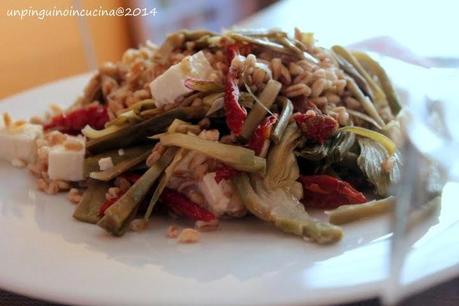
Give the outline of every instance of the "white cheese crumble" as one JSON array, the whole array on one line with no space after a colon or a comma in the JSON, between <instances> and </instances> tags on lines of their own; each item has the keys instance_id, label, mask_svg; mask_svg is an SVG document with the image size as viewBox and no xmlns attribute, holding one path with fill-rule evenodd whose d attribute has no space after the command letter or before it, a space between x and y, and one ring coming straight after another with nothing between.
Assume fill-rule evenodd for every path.
<instances>
[{"instance_id":1,"label":"white cheese crumble","mask_svg":"<svg viewBox=\"0 0 459 306\"><path fill-rule=\"evenodd\" d=\"M23 160L16 158L15 158L11 161L11 165L18 168L23 168L27 165L26 164Z\"/></svg>"},{"instance_id":2,"label":"white cheese crumble","mask_svg":"<svg viewBox=\"0 0 459 306\"><path fill-rule=\"evenodd\" d=\"M103 158L100 158L98 162L100 170L103 171L107 170L111 168L113 168L114 165L111 157L107 157Z\"/></svg>"},{"instance_id":3,"label":"white cheese crumble","mask_svg":"<svg viewBox=\"0 0 459 306\"><path fill-rule=\"evenodd\" d=\"M226 180L221 180L218 184L215 179L216 173L214 172L210 172L203 176L202 180L198 184L199 188L205 199L208 205L208 209L218 216L225 214L236 214L239 212L244 211L244 207L242 203L237 195L233 190L233 188L230 182Z\"/></svg>"},{"instance_id":4,"label":"white cheese crumble","mask_svg":"<svg viewBox=\"0 0 459 306\"><path fill-rule=\"evenodd\" d=\"M71 149L67 148L64 144L57 144L49 148L48 159L48 174L51 180L77 181L84 180L84 173L83 169L85 152L85 144L83 138L77 137L67 136L67 140L82 143L80 148L75 147Z\"/></svg>"},{"instance_id":5,"label":"white cheese crumble","mask_svg":"<svg viewBox=\"0 0 459 306\"><path fill-rule=\"evenodd\" d=\"M185 80L189 78L204 80L210 80L211 74L215 71L212 67L202 51L200 51L191 56L184 58L180 63L173 65L167 70L150 83L150 89L157 108L168 104L172 104L179 97L180 97L193 91L185 86Z\"/></svg>"},{"instance_id":6,"label":"white cheese crumble","mask_svg":"<svg viewBox=\"0 0 459 306\"><path fill-rule=\"evenodd\" d=\"M25 123L24 125L16 129L5 127L0 129L0 160L5 160L11 163L15 160L20 160L26 163L31 163L35 161L36 157L36 140L43 137L43 129L41 125Z\"/></svg>"}]
</instances>

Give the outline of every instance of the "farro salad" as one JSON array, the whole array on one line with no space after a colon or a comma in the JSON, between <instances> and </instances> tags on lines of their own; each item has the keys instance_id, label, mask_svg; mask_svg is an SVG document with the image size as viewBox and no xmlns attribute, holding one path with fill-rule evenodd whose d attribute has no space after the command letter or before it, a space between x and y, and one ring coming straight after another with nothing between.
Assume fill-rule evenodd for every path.
<instances>
[{"instance_id":1,"label":"farro salad","mask_svg":"<svg viewBox=\"0 0 459 306\"><path fill-rule=\"evenodd\" d=\"M121 236L128 230L140 231L146 227L154 215L163 213L191 220L195 226L182 231L172 224L167 234L183 242L196 242L200 231L216 229L221 218L242 218L250 213L283 231L319 244L338 242L342 236L341 224L390 210L395 203L389 186L399 180L401 163L398 147L401 135L398 117L401 107L390 80L379 64L366 54L337 46L327 49L316 46L313 34L296 30L293 38L280 31L230 31L220 34L207 31L180 31L169 35L160 47L148 42L139 48L126 51L120 62L103 64L88 83L83 94L69 109L63 110L54 105L47 116L30 118L29 122L12 120L8 114L3 114L4 127L0 131L0 157L19 167L27 167L36 178L38 190L51 194L66 191L70 201L77 204L73 217L81 221L96 224L113 235ZM313 209L326 210L329 221L314 219L306 212Z\"/></svg>"}]
</instances>

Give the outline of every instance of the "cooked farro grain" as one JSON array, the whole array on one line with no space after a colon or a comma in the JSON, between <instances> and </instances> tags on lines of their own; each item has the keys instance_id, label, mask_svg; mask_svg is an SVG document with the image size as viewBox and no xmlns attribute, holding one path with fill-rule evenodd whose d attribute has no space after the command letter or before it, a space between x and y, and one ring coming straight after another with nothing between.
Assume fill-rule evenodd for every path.
<instances>
[{"instance_id":1,"label":"cooked farro grain","mask_svg":"<svg viewBox=\"0 0 459 306\"><path fill-rule=\"evenodd\" d=\"M341 106L333 108L333 110L336 114L336 118L340 125L343 126L347 125L349 121L349 115L347 112L345 107Z\"/></svg>"},{"instance_id":2,"label":"cooked farro grain","mask_svg":"<svg viewBox=\"0 0 459 306\"><path fill-rule=\"evenodd\" d=\"M58 131L51 131L45 135L45 140L47 140L49 145L52 146L56 145L61 144L67 139L67 136L64 134Z\"/></svg>"},{"instance_id":3,"label":"cooked farro grain","mask_svg":"<svg viewBox=\"0 0 459 306\"><path fill-rule=\"evenodd\" d=\"M137 232L142 231L146 229L148 225L148 221L143 218L136 218L129 223L129 229L132 231Z\"/></svg>"},{"instance_id":4,"label":"cooked farro grain","mask_svg":"<svg viewBox=\"0 0 459 306\"><path fill-rule=\"evenodd\" d=\"M325 79L321 78L317 79L316 80L312 85L311 90L311 96L314 97L319 97L322 92L323 92L325 88L326 90L327 82Z\"/></svg>"},{"instance_id":5,"label":"cooked farro grain","mask_svg":"<svg viewBox=\"0 0 459 306\"><path fill-rule=\"evenodd\" d=\"M271 61L270 67L272 71L273 79L278 80L281 75L281 69L282 63L280 58L273 58Z\"/></svg>"},{"instance_id":6,"label":"cooked farro grain","mask_svg":"<svg viewBox=\"0 0 459 306\"><path fill-rule=\"evenodd\" d=\"M40 178L36 180L37 189L41 191L47 192L46 191L48 187L48 184L45 179L41 178Z\"/></svg>"},{"instance_id":7,"label":"cooked farro grain","mask_svg":"<svg viewBox=\"0 0 459 306\"><path fill-rule=\"evenodd\" d=\"M11 162L12 166L19 168L24 168L27 164L23 160L16 158L14 158Z\"/></svg>"},{"instance_id":8,"label":"cooked farro grain","mask_svg":"<svg viewBox=\"0 0 459 306\"><path fill-rule=\"evenodd\" d=\"M327 102L329 103L338 104L341 100L340 96L336 95L338 94L330 93L326 93L325 96L327 98Z\"/></svg>"},{"instance_id":9,"label":"cooked farro grain","mask_svg":"<svg viewBox=\"0 0 459 306\"><path fill-rule=\"evenodd\" d=\"M207 118L204 118L198 122L198 126L202 129L205 129L209 127L210 126L210 122L209 118L205 117Z\"/></svg>"},{"instance_id":10,"label":"cooked farro grain","mask_svg":"<svg viewBox=\"0 0 459 306\"><path fill-rule=\"evenodd\" d=\"M395 162L393 157L388 157L382 162L381 166L384 173L390 173L392 170L394 166L394 162Z\"/></svg>"},{"instance_id":11,"label":"cooked farro grain","mask_svg":"<svg viewBox=\"0 0 459 306\"><path fill-rule=\"evenodd\" d=\"M350 109L356 110L360 108L361 107L361 103L356 99L352 97L347 97L345 100L345 102L346 106Z\"/></svg>"},{"instance_id":12,"label":"cooked farro grain","mask_svg":"<svg viewBox=\"0 0 459 306\"><path fill-rule=\"evenodd\" d=\"M7 114L6 112L4 113L3 114L3 118L4 126L8 128L9 127L12 125L13 121L11 117L8 112Z\"/></svg>"},{"instance_id":13,"label":"cooked farro grain","mask_svg":"<svg viewBox=\"0 0 459 306\"><path fill-rule=\"evenodd\" d=\"M76 188L71 188L68 193L67 195L67 199L72 203L75 204L79 204L81 200L82 196L82 195L78 189Z\"/></svg>"},{"instance_id":14,"label":"cooked farro grain","mask_svg":"<svg viewBox=\"0 0 459 306\"><path fill-rule=\"evenodd\" d=\"M44 178L38 178L36 182L38 190L45 192L49 194L55 194L61 191L69 190L70 186L67 182L66 182L58 180L51 180Z\"/></svg>"},{"instance_id":15,"label":"cooked farro grain","mask_svg":"<svg viewBox=\"0 0 459 306\"><path fill-rule=\"evenodd\" d=\"M264 70L260 68L256 67L252 75L252 82L259 86L260 85L265 81L267 75L265 71L266 70Z\"/></svg>"},{"instance_id":16,"label":"cooked farro grain","mask_svg":"<svg viewBox=\"0 0 459 306\"><path fill-rule=\"evenodd\" d=\"M342 94L344 90L347 85L347 81L343 79L341 79L335 82L336 89L336 91L338 94Z\"/></svg>"},{"instance_id":17,"label":"cooked farro grain","mask_svg":"<svg viewBox=\"0 0 459 306\"><path fill-rule=\"evenodd\" d=\"M65 149L71 151L81 151L84 147L83 143L78 139L71 138L67 138L64 142L64 144L63 144Z\"/></svg>"},{"instance_id":18,"label":"cooked farro grain","mask_svg":"<svg viewBox=\"0 0 459 306\"><path fill-rule=\"evenodd\" d=\"M118 186L120 191L122 193L124 193L130 188L131 184L126 178L122 177L117 177L114 182L114 184L117 188Z\"/></svg>"},{"instance_id":19,"label":"cooked farro grain","mask_svg":"<svg viewBox=\"0 0 459 306\"><path fill-rule=\"evenodd\" d=\"M107 192L106 195L106 200L110 200L118 197L120 193L120 188L118 187L110 187Z\"/></svg>"},{"instance_id":20,"label":"cooked farro grain","mask_svg":"<svg viewBox=\"0 0 459 306\"><path fill-rule=\"evenodd\" d=\"M220 141L221 142L225 144L231 144L236 142L236 136L233 134L228 134L230 135L226 135L221 138Z\"/></svg>"},{"instance_id":21,"label":"cooked farro grain","mask_svg":"<svg viewBox=\"0 0 459 306\"><path fill-rule=\"evenodd\" d=\"M181 231L179 227L175 225L170 225L172 226L169 226L166 233L166 237L169 238L173 239L177 238L180 232Z\"/></svg>"},{"instance_id":22,"label":"cooked farro grain","mask_svg":"<svg viewBox=\"0 0 459 306\"><path fill-rule=\"evenodd\" d=\"M57 185L60 191L66 190L70 189L70 184L68 182L61 180L54 180L53 182Z\"/></svg>"},{"instance_id":23,"label":"cooked farro grain","mask_svg":"<svg viewBox=\"0 0 459 306\"><path fill-rule=\"evenodd\" d=\"M304 96L308 97L311 93L312 92L311 90L306 84L302 83L297 83L299 84L292 85L286 88L284 92L284 94L288 97L294 97L303 95Z\"/></svg>"},{"instance_id":24,"label":"cooked farro grain","mask_svg":"<svg viewBox=\"0 0 459 306\"><path fill-rule=\"evenodd\" d=\"M178 236L177 239L179 243L195 243L199 241L200 237L200 233L194 229L190 228L186 228L182 230Z\"/></svg>"},{"instance_id":25,"label":"cooked farro grain","mask_svg":"<svg viewBox=\"0 0 459 306\"><path fill-rule=\"evenodd\" d=\"M63 108L57 104L53 103L49 105L49 107L51 111L54 115L58 115L62 113L63 113Z\"/></svg>"},{"instance_id":26,"label":"cooked farro grain","mask_svg":"<svg viewBox=\"0 0 459 306\"><path fill-rule=\"evenodd\" d=\"M313 102L316 106L322 109L326 106L328 102L327 97L321 96L323 97L317 97L309 99L309 101Z\"/></svg>"},{"instance_id":27,"label":"cooked farro grain","mask_svg":"<svg viewBox=\"0 0 459 306\"><path fill-rule=\"evenodd\" d=\"M166 149L164 146L163 147L159 141L154 147L153 146L152 153L147 157L146 164L149 168L150 167L158 160L165 151Z\"/></svg>"},{"instance_id":28,"label":"cooked farro grain","mask_svg":"<svg viewBox=\"0 0 459 306\"><path fill-rule=\"evenodd\" d=\"M30 123L35 124L43 125L44 123L44 119L42 117L38 116L32 116L29 120Z\"/></svg>"},{"instance_id":29,"label":"cooked farro grain","mask_svg":"<svg viewBox=\"0 0 459 306\"><path fill-rule=\"evenodd\" d=\"M214 220L208 222L199 220L195 222L195 227L198 231L203 232L213 231L217 230L219 226L219 222L218 219L214 219Z\"/></svg>"}]
</instances>

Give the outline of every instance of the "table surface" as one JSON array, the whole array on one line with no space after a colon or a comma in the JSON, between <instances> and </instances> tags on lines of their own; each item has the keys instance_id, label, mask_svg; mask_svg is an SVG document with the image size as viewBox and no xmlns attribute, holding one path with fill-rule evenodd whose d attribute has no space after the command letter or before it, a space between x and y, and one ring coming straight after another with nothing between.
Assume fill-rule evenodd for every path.
<instances>
[{"instance_id":1,"label":"table surface","mask_svg":"<svg viewBox=\"0 0 459 306\"><path fill-rule=\"evenodd\" d=\"M459 305L459 277L449 282L435 287L413 296L400 303L399 306L455 306ZM0 290L0 306L57 306L59 305L25 297L4 291ZM347 304L337 305L335 306L378 306L382 304L376 299L370 300Z\"/></svg>"},{"instance_id":2,"label":"table surface","mask_svg":"<svg viewBox=\"0 0 459 306\"><path fill-rule=\"evenodd\" d=\"M420 40L409 33L396 27L396 21L382 27L380 22L375 21L363 29L360 25L369 18L371 6L356 13L366 18L359 18L358 22L352 18L347 18L344 27L336 27L336 24L330 21L349 12L350 6L348 1L333 2L336 10L330 11L319 1L303 1L289 0L280 2L239 23L243 27L276 27L287 29L297 26L304 30L317 33L320 40L326 45L331 42L332 37L340 37L340 44L347 44L374 36L389 36L404 42L408 46L415 50L418 54L435 58L444 58L448 60L459 58L459 43L450 44L448 48L443 47L444 41L436 35L431 36L435 41L428 44L423 44L423 48L419 48ZM399 304L405 306L422 306L426 305L447 306L459 305L459 278L450 281L408 298ZM51 306L55 304L33 299L5 291L0 290L0 306L6 305L11 306L29 306L42 305ZM420 32L427 34L438 29L432 27L428 28L422 28L422 14L430 11L432 4L418 5L417 17L414 22ZM375 299L348 304L345 306L376 306L382 303ZM459 18L449 19L448 12L455 12L455 10L447 10L448 6L435 5L439 8L443 8L442 16L449 22L456 22L459 29ZM325 20L317 14L296 14L300 11L306 12L327 11ZM401 11L409 9L411 1L405 1ZM401 19L404 14L392 16L393 20ZM336 7L344 4L349 5L347 9ZM386 5L382 9L386 10L392 6ZM351 1L356 7L359 1ZM381 11L377 18L384 14ZM436 27L442 27L436 23Z\"/></svg>"}]
</instances>

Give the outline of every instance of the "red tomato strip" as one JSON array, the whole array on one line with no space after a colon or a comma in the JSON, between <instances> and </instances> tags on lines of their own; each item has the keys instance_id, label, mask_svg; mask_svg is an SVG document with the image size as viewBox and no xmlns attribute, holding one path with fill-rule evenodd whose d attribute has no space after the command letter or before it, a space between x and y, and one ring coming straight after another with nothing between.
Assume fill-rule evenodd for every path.
<instances>
[{"instance_id":1,"label":"red tomato strip","mask_svg":"<svg viewBox=\"0 0 459 306\"><path fill-rule=\"evenodd\" d=\"M239 135L242 130L243 125L247 115L246 109L240 105L238 101L239 97L239 88L237 82L237 72L230 68L226 80L225 86L224 103L224 107L226 118L226 123L229 128L234 135ZM230 45L227 49L228 66L230 66L232 61L238 54L238 47L235 45Z\"/></svg>"},{"instance_id":2,"label":"red tomato strip","mask_svg":"<svg viewBox=\"0 0 459 306\"><path fill-rule=\"evenodd\" d=\"M129 181L132 185L133 184L142 176L140 174L134 173L123 173L123 174L119 176L122 177Z\"/></svg>"},{"instance_id":3,"label":"red tomato strip","mask_svg":"<svg viewBox=\"0 0 459 306\"><path fill-rule=\"evenodd\" d=\"M254 132L249 141L248 146L250 149L254 150L256 155L260 155L261 152L263 148L265 141L270 138L272 130L272 128L276 122L277 121L277 117L276 115L272 115L265 118L257 127Z\"/></svg>"},{"instance_id":4,"label":"red tomato strip","mask_svg":"<svg viewBox=\"0 0 459 306\"><path fill-rule=\"evenodd\" d=\"M104 216L106 210L122 197L122 194L119 194L118 196L105 201L100 207L99 210L99 216Z\"/></svg>"},{"instance_id":5,"label":"red tomato strip","mask_svg":"<svg viewBox=\"0 0 459 306\"><path fill-rule=\"evenodd\" d=\"M186 217L192 220L198 220L207 222L216 219L215 215L190 200L182 194L178 192L168 188L166 188L162 193L160 197L161 201L167 205L169 209L177 215Z\"/></svg>"},{"instance_id":6,"label":"red tomato strip","mask_svg":"<svg viewBox=\"0 0 459 306\"><path fill-rule=\"evenodd\" d=\"M302 202L308 207L326 209L333 209L346 204L358 204L367 202L367 200L363 193L360 192L355 189L348 183L328 175L314 175L310 176L301 176L299 179L303 186L303 197Z\"/></svg>"},{"instance_id":7,"label":"red tomato strip","mask_svg":"<svg viewBox=\"0 0 459 306\"><path fill-rule=\"evenodd\" d=\"M58 115L52 118L50 122L44 125L45 130L54 129L62 132L67 134L76 135L81 133L81 131L86 125L90 125L93 129L99 130L104 128L105 124L109 119L109 118L106 106L92 104L86 107L77 109L71 112Z\"/></svg>"},{"instance_id":8,"label":"red tomato strip","mask_svg":"<svg viewBox=\"0 0 459 306\"><path fill-rule=\"evenodd\" d=\"M235 176L239 174L239 171L233 168L226 165L223 165L216 170L215 181L218 183L223 180L228 180Z\"/></svg>"},{"instance_id":9,"label":"red tomato strip","mask_svg":"<svg viewBox=\"0 0 459 306\"><path fill-rule=\"evenodd\" d=\"M313 103L309 102L308 105L308 110L304 113L296 113L293 117L303 133L307 139L311 140L318 143L322 144L330 137L335 134L339 126L337 121L332 117L328 115L323 114Z\"/></svg>"}]
</instances>

